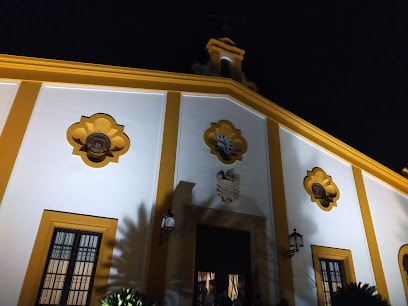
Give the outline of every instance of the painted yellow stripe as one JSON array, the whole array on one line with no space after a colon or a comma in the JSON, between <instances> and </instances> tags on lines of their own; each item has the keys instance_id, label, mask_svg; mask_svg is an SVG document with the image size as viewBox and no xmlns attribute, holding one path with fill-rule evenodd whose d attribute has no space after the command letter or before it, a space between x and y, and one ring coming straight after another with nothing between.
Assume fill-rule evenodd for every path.
<instances>
[{"instance_id":1,"label":"painted yellow stripe","mask_svg":"<svg viewBox=\"0 0 408 306\"><path fill-rule=\"evenodd\" d=\"M279 124L272 120L268 119L268 133L269 143L270 169L272 185L272 192L274 212L274 218L278 251L279 280L280 298L286 299L290 305L295 305L293 277L291 260L282 255L289 249L288 228L285 194L283 179L283 174L281 153L279 131Z\"/></svg>"},{"instance_id":2,"label":"painted yellow stripe","mask_svg":"<svg viewBox=\"0 0 408 306\"><path fill-rule=\"evenodd\" d=\"M164 297L162 295L165 291L165 277L167 252L168 244L164 243L159 245L161 218L167 212L171 205L171 200L173 192L176 157L179 118L180 102L180 92L168 92L167 97L162 149L156 201L151 243L149 262L149 266L147 282L147 293L155 299L160 305Z\"/></svg>"},{"instance_id":3,"label":"painted yellow stripe","mask_svg":"<svg viewBox=\"0 0 408 306\"><path fill-rule=\"evenodd\" d=\"M369 250L376 283L376 286L379 293L384 298L389 299L388 291L386 283L382 264L373 224L370 211L366 192L361 169L354 166L353 165L352 169L355 181L358 198L363 221Z\"/></svg>"},{"instance_id":4,"label":"painted yellow stripe","mask_svg":"<svg viewBox=\"0 0 408 306\"><path fill-rule=\"evenodd\" d=\"M0 204L2 200L7 187L8 182L22 141L38 94L41 86L41 82L27 81L22 81L19 88L2 133L0 139Z\"/></svg>"}]
</instances>

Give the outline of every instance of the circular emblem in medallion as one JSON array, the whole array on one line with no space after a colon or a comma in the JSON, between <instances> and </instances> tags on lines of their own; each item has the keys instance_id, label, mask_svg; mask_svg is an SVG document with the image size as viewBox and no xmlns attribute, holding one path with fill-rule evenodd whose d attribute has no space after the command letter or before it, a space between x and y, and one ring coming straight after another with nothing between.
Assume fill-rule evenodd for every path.
<instances>
[{"instance_id":1,"label":"circular emblem in medallion","mask_svg":"<svg viewBox=\"0 0 408 306\"><path fill-rule=\"evenodd\" d=\"M312 192L317 199L324 199L326 196L326 191L323 186L319 183L313 183L312 186Z\"/></svg>"},{"instance_id":2,"label":"circular emblem in medallion","mask_svg":"<svg viewBox=\"0 0 408 306\"><path fill-rule=\"evenodd\" d=\"M111 145L111 143L109 137L102 133L91 133L86 139L86 145L88 149L89 152L96 154L103 154L109 150Z\"/></svg>"}]
</instances>

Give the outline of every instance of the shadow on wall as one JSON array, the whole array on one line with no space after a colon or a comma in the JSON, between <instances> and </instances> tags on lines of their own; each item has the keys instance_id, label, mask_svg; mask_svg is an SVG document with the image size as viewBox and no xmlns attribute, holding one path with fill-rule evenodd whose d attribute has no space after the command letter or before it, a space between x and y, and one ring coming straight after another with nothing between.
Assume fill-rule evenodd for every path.
<instances>
[{"instance_id":1,"label":"shadow on wall","mask_svg":"<svg viewBox=\"0 0 408 306\"><path fill-rule=\"evenodd\" d=\"M254 216L234 211L233 207L234 203L228 204L218 202L216 196L211 196L199 203L195 202L192 196L192 190L195 183L181 182L177 187L173 195L172 204L172 210L177 217L177 226L169 238L169 242L167 272L167 289L165 295L164 305L170 306L181 305L191 305L193 301L193 295L196 254L196 232L198 224L222 228L247 231L251 233L251 254L252 287L249 293L255 294L259 293L261 288L262 296L269 297L267 271L269 270L268 265L267 247L268 243L265 228L265 216ZM251 198L245 197L248 205L255 205L255 201ZM211 204L217 202L216 206ZM252 300L250 295L248 301ZM237 253L233 256L240 256Z\"/></svg>"},{"instance_id":2,"label":"shadow on wall","mask_svg":"<svg viewBox=\"0 0 408 306\"><path fill-rule=\"evenodd\" d=\"M140 291L144 276L145 268L146 249L148 245L149 231L149 227L150 221L148 220L145 205L141 204L139 208L135 220L139 220L137 225L132 219L127 216L119 223L118 231L120 239L110 243L115 244L114 254L111 261L111 264L105 262L105 265L109 265L111 269L111 274L108 286L108 293L120 290L124 287L128 288L132 288ZM99 290L99 292L105 293L105 288Z\"/></svg>"},{"instance_id":3,"label":"shadow on wall","mask_svg":"<svg viewBox=\"0 0 408 306\"><path fill-rule=\"evenodd\" d=\"M290 163L290 169L297 169L298 171L285 172L285 164L283 164L284 178L284 185L286 197L286 207L288 219L288 231L289 235L295 227L298 232L303 235L304 243L304 247L290 259L285 260L292 260L292 269L296 302L300 305L317 305L317 294L312 293L317 291L314 273L313 260L311 252L311 246L314 242L310 240L319 230L319 224L309 216L311 215L306 211L313 208L313 204L310 199L310 197L304 189L303 184L304 179L307 175L307 171L302 170L306 167L308 171L320 166L318 155L298 155L298 148L293 141L288 147L286 152L282 152L282 158L286 154L287 162L285 163ZM298 156L309 156L307 160ZM289 297L282 296L283 300Z\"/></svg>"},{"instance_id":4,"label":"shadow on wall","mask_svg":"<svg viewBox=\"0 0 408 306\"><path fill-rule=\"evenodd\" d=\"M164 298L164 305L169 306L174 306L192 304L193 289L191 282L184 280L185 276L183 274L187 269L183 268L185 264L187 254L182 253L182 245L185 243L183 238L184 218L184 205L193 203L192 193L195 183L183 181L181 181L177 186L172 196L172 211L177 217L177 224L168 241L168 262L172 259L172 264L167 267L166 291ZM213 198L211 197L199 204L205 207L209 208Z\"/></svg>"}]
</instances>

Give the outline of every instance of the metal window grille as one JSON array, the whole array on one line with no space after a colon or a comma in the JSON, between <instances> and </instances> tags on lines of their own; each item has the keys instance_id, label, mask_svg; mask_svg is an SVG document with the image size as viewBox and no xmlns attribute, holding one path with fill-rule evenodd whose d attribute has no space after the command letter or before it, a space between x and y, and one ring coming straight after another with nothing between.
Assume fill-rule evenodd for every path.
<instances>
[{"instance_id":1,"label":"metal window grille","mask_svg":"<svg viewBox=\"0 0 408 306\"><path fill-rule=\"evenodd\" d=\"M61 228L55 228L38 294L36 305L81 305L86 306L90 304L92 288L100 246L102 234L97 232L92 232Z\"/></svg>"},{"instance_id":2,"label":"metal window grille","mask_svg":"<svg viewBox=\"0 0 408 306\"><path fill-rule=\"evenodd\" d=\"M322 280L322 284L324 300L324 305L329 306L331 305L331 299L333 295L337 290L345 285L345 277L344 272L343 265L342 261L326 259L320 259L321 274Z\"/></svg>"}]
</instances>

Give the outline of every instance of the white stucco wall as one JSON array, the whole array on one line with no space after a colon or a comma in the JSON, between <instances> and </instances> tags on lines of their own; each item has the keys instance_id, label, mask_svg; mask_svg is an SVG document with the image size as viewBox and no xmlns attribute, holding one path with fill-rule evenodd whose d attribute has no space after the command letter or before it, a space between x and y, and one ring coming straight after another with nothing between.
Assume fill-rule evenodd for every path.
<instances>
[{"instance_id":1,"label":"white stucco wall","mask_svg":"<svg viewBox=\"0 0 408 306\"><path fill-rule=\"evenodd\" d=\"M176 183L182 180L196 183L193 193L195 203L226 210L231 210L256 215L265 216L271 214L271 203L268 154L268 143L265 118L251 110L244 107L229 97L213 96L183 95L180 113L180 118L178 142L176 176ZM212 122L216 123L221 120L229 120L241 133L247 142L248 148L241 161L237 161L229 165L218 160L216 156L210 153L210 148L204 143L204 132L210 128ZM233 205L223 205L222 201L215 193L216 174L221 170L232 169L240 175L240 199Z\"/></svg>"},{"instance_id":2,"label":"white stucco wall","mask_svg":"<svg viewBox=\"0 0 408 306\"><path fill-rule=\"evenodd\" d=\"M12 81L0 80L0 137L12 105L16 94L19 87L20 82L16 81Z\"/></svg>"},{"instance_id":3,"label":"white stucco wall","mask_svg":"<svg viewBox=\"0 0 408 306\"><path fill-rule=\"evenodd\" d=\"M378 246L391 305L396 305L398 306L407 305L398 260L398 256L399 250L403 245L408 244L408 225L406 221L408 216L408 196L400 193L377 179L363 172L364 182Z\"/></svg>"},{"instance_id":4,"label":"white stucco wall","mask_svg":"<svg viewBox=\"0 0 408 306\"><path fill-rule=\"evenodd\" d=\"M175 180L175 184L181 181L196 183L193 189L193 204L206 207L264 217L266 219L268 246L275 245L275 235L274 231L269 161L267 128L265 117L249 108L228 97L215 95L200 95L182 94L181 103ZM247 141L248 148L241 161L237 161L229 165L221 163L215 155L211 154L210 149L204 141L204 132L211 127L211 123L216 123L221 120L229 120ZM240 198L229 205L222 202L221 198L216 195L216 174L221 170L232 169L240 176ZM276 300L277 285L276 251L269 248L268 260L270 273L270 291L272 295L271 300Z\"/></svg>"},{"instance_id":5,"label":"white stucco wall","mask_svg":"<svg viewBox=\"0 0 408 306\"><path fill-rule=\"evenodd\" d=\"M145 280L147 247L150 237L151 214L155 204L162 140L166 93L161 91L138 91L129 89L47 83L42 86L0 207L0 240L5 247L0 248L0 305L16 305L43 210L46 209L119 219L117 241L131 247L114 249L114 257L132 262L132 270L113 265L111 277L125 277L134 281L132 286L143 289ZM260 114L229 97L217 95L184 93L181 97L181 102L174 188L181 180L194 183L192 204L263 217L267 220L268 256L271 299L276 302L278 293L275 241L266 119ZM289 228L290 233L294 227L304 236L305 247L291 259L293 267L296 305L317 305L317 296L311 249L311 244L351 250L357 281L376 285L364 231L351 165L286 128L281 126L280 133L283 173ZM364 181L378 245L392 305L406 305L398 263L398 249L407 243L405 219L408 214L408 197L364 173ZM66 138L67 129L83 116L89 117L96 113L105 113L113 117L130 139L130 150L120 157L118 163L111 163L101 168L93 168L86 165L79 156L72 155L72 148ZM240 130L249 147L241 160L227 166L219 161L204 142L204 134L211 124L220 120L229 120ZM327 212L320 209L310 198L303 186L304 178L313 167L320 167L330 175L340 191L338 206ZM233 168L240 176L240 199L227 206L216 194L216 173ZM0 81L0 136L20 82Z\"/></svg>"},{"instance_id":6,"label":"white stucco wall","mask_svg":"<svg viewBox=\"0 0 408 306\"><path fill-rule=\"evenodd\" d=\"M120 256L121 260L132 262L127 271L120 266L112 266L112 276L132 279L136 288L142 287L145 277L145 264L147 245L149 240L151 212L155 203L162 138L166 94L162 92L149 92L110 88L44 84L41 89L0 208L0 240L5 247L0 248L0 305L16 305L43 210L46 209L119 219L117 237L117 242L127 243L127 247L115 248L113 263L116 256ZM72 148L66 138L67 129L73 124L80 121L81 116L89 117L96 113L107 113L115 119L117 124L124 126L124 131L130 139L130 150L124 155L120 156L119 163L111 163L101 168L93 168L86 165L79 156L72 155Z\"/></svg>"},{"instance_id":7,"label":"white stucco wall","mask_svg":"<svg viewBox=\"0 0 408 306\"><path fill-rule=\"evenodd\" d=\"M289 232L296 228L298 232L304 235L304 248L291 259L294 276L294 281L296 305L317 305L317 294L311 247L313 245L351 250L354 267L357 281L366 282L375 286L374 277L358 200L351 166L315 144L299 136L282 126L280 130L281 148L285 193L288 218ZM336 207L329 211L322 210L316 203L312 202L310 196L304 189L303 180L314 167L318 167L324 170L338 187L340 194Z\"/></svg>"}]
</instances>

